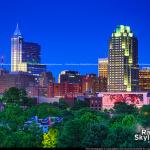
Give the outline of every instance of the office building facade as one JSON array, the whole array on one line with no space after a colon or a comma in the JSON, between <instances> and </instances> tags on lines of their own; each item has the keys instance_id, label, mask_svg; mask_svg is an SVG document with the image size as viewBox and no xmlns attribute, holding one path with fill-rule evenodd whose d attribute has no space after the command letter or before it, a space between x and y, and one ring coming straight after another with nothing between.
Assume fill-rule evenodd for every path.
<instances>
[{"instance_id":1,"label":"office building facade","mask_svg":"<svg viewBox=\"0 0 150 150\"><path fill-rule=\"evenodd\" d=\"M93 94L91 93L95 94L93 93L99 92L99 78L95 75L97 74L86 74L86 75L82 77L82 92L85 93L90 93Z\"/></svg>"},{"instance_id":2,"label":"office building facade","mask_svg":"<svg viewBox=\"0 0 150 150\"><path fill-rule=\"evenodd\" d=\"M80 76L79 72L75 71L71 71L65 70L66 71L62 71L59 75L58 79L58 83L81 83L82 79L81 81L81 74Z\"/></svg>"},{"instance_id":3,"label":"office building facade","mask_svg":"<svg viewBox=\"0 0 150 150\"><path fill-rule=\"evenodd\" d=\"M38 43L27 42L23 42L22 45L22 62L31 63L35 64L40 63L41 63L40 57L41 47Z\"/></svg>"},{"instance_id":4,"label":"office building facade","mask_svg":"<svg viewBox=\"0 0 150 150\"><path fill-rule=\"evenodd\" d=\"M119 102L124 102L130 105L134 105L138 108L140 108L144 105L149 105L150 103L150 96L149 92L102 92L98 94L99 95L97 96L102 98L102 110L107 109L113 109L114 105Z\"/></svg>"},{"instance_id":5,"label":"office building facade","mask_svg":"<svg viewBox=\"0 0 150 150\"><path fill-rule=\"evenodd\" d=\"M18 24L16 28L16 29L13 36L12 35L11 42L11 72L17 72L21 71L23 72L27 72L36 76L39 76L39 74L46 71L46 65L39 64L41 63L40 51L41 53L41 48L39 44L30 42L26 42L24 41L19 29Z\"/></svg>"},{"instance_id":6,"label":"office building facade","mask_svg":"<svg viewBox=\"0 0 150 150\"><path fill-rule=\"evenodd\" d=\"M150 91L150 68L143 68L139 70L139 90L142 91Z\"/></svg>"},{"instance_id":7,"label":"office building facade","mask_svg":"<svg viewBox=\"0 0 150 150\"><path fill-rule=\"evenodd\" d=\"M107 78L108 76L108 58L101 58L99 59L98 60L98 76L103 78Z\"/></svg>"},{"instance_id":8,"label":"office building facade","mask_svg":"<svg viewBox=\"0 0 150 150\"><path fill-rule=\"evenodd\" d=\"M39 79L39 83L40 87L48 87L49 83L54 83L54 78L52 72L42 72L40 75Z\"/></svg>"},{"instance_id":9,"label":"office building facade","mask_svg":"<svg viewBox=\"0 0 150 150\"><path fill-rule=\"evenodd\" d=\"M34 76L28 73L20 72L13 72L5 74L4 73L1 77L0 75L0 94L2 94L7 90L12 87L15 87L21 89L25 89L26 91L26 88L31 87L35 87L36 85L35 79ZM32 93L29 92L31 95ZM28 90L27 93L28 94Z\"/></svg>"},{"instance_id":10,"label":"office building facade","mask_svg":"<svg viewBox=\"0 0 150 150\"><path fill-rule=\"evenodd\" d=\"M138 64L138 43L137 39L134 35L129 26L119 25L121 26L117 26L116 30L112 33L109 44L109 48L108 67L108 85L107 90L111 92L128 91L138 91L138 73L139 69Z\"/></svg>"},{"instance_id":11,"label":"office building facade","mask_svg":"<svg viewBox=\"0 0 150 150\"><path fill-rule=\"evenodd\" d=\"M23 38L19 29L18 25L18 23L15 31L12 37L11 38L11 70L12 72L21 71L25 71L25 72L27 71L26 66L26 64L22 62L22 48Z\"/></svg>"}]
</instances>

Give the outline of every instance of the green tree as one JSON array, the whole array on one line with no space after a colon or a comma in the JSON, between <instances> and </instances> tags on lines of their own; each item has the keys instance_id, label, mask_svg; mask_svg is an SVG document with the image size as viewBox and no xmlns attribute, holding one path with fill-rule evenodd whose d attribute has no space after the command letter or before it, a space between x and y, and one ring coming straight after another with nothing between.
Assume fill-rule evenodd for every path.
<instances>
[{"instance_id":1,"label":"green tree","mask_svg":"<svg viewBox=\"0 0 150 150\"><path fill-rule=\"evenodd\" d=\"M44 148L55 148L57 144L57 142L58 130L56 129L51 128L48 132L49 133L45 133L43 136L43 139L42 144Z\"/></svg>"},{"instance_id":2,"label":"green tree","mask_svg":"<svg viewBox=\"0 0 150 150\"><path fill-rule=\"evenodd\" d=\"M129 127L134 126L134 128L137 122L136 119L133 115L127 115L123 118L122 123L123 125Z\"/></svg>"},{"instance_id":3,"label":"green tree","mask_svg":"<svg viewBox=\"0 0 150 150\"><path fill-rule=\"evenodd\" d=\"M84 118L81 120L85 120L89 121L90 119L90 118L94 120L94 119L97 120L104 120L102 119L107 120L109 119L109 115L103 112L95 110L88 108L82 108L82 109L75 111L74 114L75 118L80 118L78 119Z\"/></svg>"},{"instance_id":4,"label":"green tree","mask_svg":"<svg viewBox=\"0 0 150 150\"><path fill-rule=\"evenodd\" d=\"M150 105L143 105L143 106L140 111L140 116L141 124L145 127L149 127L150 125Z\"/></svg>"},{"instance_id":5,"label":"green tree","mask_svg":"<svg viewBox=\"0 0 150 150\"><path fill-rule=\"evenodd\" d=\"M58 105L60 109L65 109L69 108L69 105L63 100L65 99L61 99L60 98L59 103Z\"/></svg>"},{"instance_id":6,"label":"green tree","mask_svg":"<svg viewBox=\"0 0 150 150\"><path fill-rule=\"evenodd\" d=\"M2 148L7 148L14 147L18 146L16 144L16 137L14 133L15 132L12 132L8 134L1 138L5 138L3 139Z\"/></svg>"},{"instance_id":7,"label":"green tree","mask_svg":"<svg viewBox=\"0 0 150 150\"><path fill-rule=\"evenodd\" d=\"M127 115L125 114L116 114L113 116L112 117L110 120L110 125L114 124L115 123L121 123L123 118Z\"/></svg>"},{"instance_id":8,"label":"green tree","mask_svg":"<svg viewBox=\"0 0 150 150\"><path fill-rule=\"evenodd\" d=\"M86 130L85 135L83 139L81 144L83 148L87 147L92 148L94 147L99 148L104 146L104 140L107 136L108 132L108 128L106 123L105 125L104 122L102 123L91 123L93 124L89 123L87 126L87 132Z\"/></svg>"},{"instance_id":9,"label":"green tree","mask_svg":"<svg viewBox=\"0 0 150 150\"><path fill-rule=\"evenodd\" d=\"M63 120L66 121L70 120L74 118L74 115L72 111L70 110L63 110L62 112Z\"/></svg>"},{"instance_id":10,"label":"green tree","mask_svg":"<svg viewBox=\"0 0 150 150\"><path fill-rule=\"evenodd\" d=\"M16 131L10 131L12 130L7 131L7 135L6 133L2 138L0 133L0 138L2 139L1 142L0 147L4 147L2 148L9 147L14 147L12 148L19 147L41 147L42 137L43 136L42 133L41 129L37 126L33 124L29 127L29 129L27 130L19 129Z\"/></svg>"},{"instance_id":11,"label":"green tree","mask_svg":"<svg viewBox=\"0 0 150 150\"><path fill-rule=\"evenodd\" d=\"M8 104L5 108L3 112L1 112L0 119L1 119L1 123L5 124L7 126L12 130L16 130L21 127L22 127L26 118L25 117L23 114L23 110L17 105L12 104Z\"/></svg>"},{"instance_id":12,"label":"green tree","mask_svg":"<svg viewBox=\"0 0 150 150\"><path fill-rule=\"evenodd\" d=\"M10 88L4 92L3 96L2 100L3 98L3 102L8 103L19 103L20 97L19 98L20 94L19 89L14 87L12 87Z\"/></svg>"},{"instance_id":13,"label":"green tree","mask_svg":"<svg viewBox=\"0 0 150 150\"><path fill-rule=\"evenodd\" d=\"M0 138L1 140L0 145L1 149L3 147L5 142L6 136L8 136L8 134L10 131L2 124L0 124Z\"/></svg>"},{"instance_id":14,"label":"green tree","mask_svg":"<svg viewBox=\"0 0 150 150\"><path fill-rule=\"evenodd\" d=\"M2 98L2 102L7 103L5 104L10 103L24 105L28 99L29 102L29 99L27 98L27 94L25 90L23 89L19 89L15 87L12 87L10 88L4 92L4 94Z\"/></svg>"},{"instance_id":15,"label":"green tree","mask_svg":"<svg viewBox=\"0 0 150 150\"><path fill-rule=\"evenodd\" d=\"M137 115L138 114L138 110L134 105L130 105L124 102L117 102L116 104L115 102L114 109L117 114L132 114Z\"/></svg>"},{"instance_id":16,"label":"green tree","mask_svg":"<svg viewBox=\"0 0 150 150\"><path fill-rule=\"evenodd\" d=\"M75 102L72 108L72 110L78 110L85 107L89 107L90 105L90 103L88 99L87 99L83 101L79 100L75 100Z\"/></svg>"},{"instance_id":17,"label":"green tree","mask_svg":"<svg viewBox=\"0 0 150 150\"><path fill-rule=\"evenodd\" d=\"M87 124L87 122L99 122L103 120L105 118L103 118L99 115L93 114L90 112L85 113L87 114L83 114L80 118L80 119L83 123Z\"/></svg>"},{"instance_id":18,"label":"green tree","mask_svg":"<svg viewBox=\"0 0 150 150\"><path fill-rule=\"evenodd\" d=\"M63 111L57 107L54 106L48 103L42 103L40 104L39 104L30 108L26 109L25 111L25 115L29 117L29 118L36 115L37 116L41 118L44 118L50 116L62 116L62 113Z\"/></svg>"},{"instance_id":19,"label":"green tree","mask_svg":"<svg viewBox=\"0 0 150 150\"><path fill-rule=\"evenodd\" d=\"M81 142L83 138L85 132L83 124L80 119L73 119L75 120L70 120L66 122L62 131L61 130L61 134L58 139L58 147L62 147L65 148L70 147L74 148L77 147L81 147Z\"/></svg>"},{"instance_id":20,"label":"green tree","mask_svg":"<svg viewBox=\"0 0 150 150\"><path fill-rule=\"evenodd\" d=\"M40 126L36 125L38 124L32 123L27 130L24 131L26 132L30 135L31 139L31 143L32 141L30 148L31 146L34 147L41 147L42 145L43 133L41 128L38 127Z\"/></svg>"},{"instance_id":21,"label":"green tree","mask_svg":"<svg viewBox=\"0 0 150 150\"><path fill-rule=\"evenodd\" d=\"M88 142L88 138L86 141L85 137L88 137L88 135L92 134L91 137L89 137L89 139L92 138L92 135L94 135L94 137L98 139L99 137L96 132L99 131L99 127L97 130L96 127L93 125L103 122L108 123L108 118L107 114L106 117L103 113L93 110L92 110L88 108L83 108L83 109L76 111L75 112L74 119L67 121L64 123L64 127L62 131L61 129L61 134L58 141L59 141L58 144L59 147L83 147L83 145L87 145ZM88 132L90 125L92 129L92 130ZM96 142L98 142L97 140Z\"/></svg>"},{"instance_id":22,"label":"green tree","mask_svg":"<svg viewBox=\"0 0 150 150\"><path fill-rule=\"evenodd\" d=\"M117 124L116 122L109 130L109 133L107 137L104 142L104 147L113 148L133 148L135 147L134 140L135 131L134 128L126 127L125 127L120 123Z\"/></svg>"}]
</instances>

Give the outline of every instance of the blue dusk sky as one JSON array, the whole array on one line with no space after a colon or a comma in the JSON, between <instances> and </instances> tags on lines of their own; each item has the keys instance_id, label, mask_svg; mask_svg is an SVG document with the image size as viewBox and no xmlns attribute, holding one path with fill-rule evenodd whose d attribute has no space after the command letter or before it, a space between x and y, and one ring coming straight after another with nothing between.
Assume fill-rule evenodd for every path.
<instances>
[{"instance_id":1,"label":"blue dusk sky","mask_svg":"<svg viewBox=\"0 0 150 150\"><path fill-rule=\"evenodd\" d=\"M121 24L125 25L129 25L131 29L138 39L139 45L139 64L150 64L150 0L1 0L0 3L0 55L4 55L5 63L10 63L10 53L11 55L10 46L10 39L16 27L16 24L19 23L19 27L21 31L22 35L26 41L39 43L41 45L42 49L41 53L42 63L50 64L83 63L96 64L99 58L108 57L108 41L110 37L116 26ZM82 74L89 73L97 73L97 66L69 66L64 65L60 66L49 66L48 69L53 72L54 76L57 78L60 71L69 69L78 71Z\"/></svg>"}]
</instances>

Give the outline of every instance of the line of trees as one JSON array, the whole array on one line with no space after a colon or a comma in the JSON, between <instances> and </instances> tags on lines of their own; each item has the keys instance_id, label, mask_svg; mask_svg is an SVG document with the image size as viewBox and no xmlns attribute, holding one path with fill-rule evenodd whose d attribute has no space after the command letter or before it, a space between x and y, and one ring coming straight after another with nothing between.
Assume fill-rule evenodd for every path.
<instances>
[{"instance_id":1,"label":"line of trees","mask_svg":"<svg viewBox=\"0 0 150 150\"><path fill-rule=\"evenodd\" d=\"M25 109L19 106L25 105L25 101L29 101L25 92L21 90L12 88L5 92L5 93L1 100L1 102L5 103L5 108L0 114L0 147L34 147L55 148L81 147L85 148L89 147L108 148L131 148L150 147L150 143L142 141L134 141L134 135L139 131L137 131L139 127L147 128L150 127L150 105L145 105L139 110L133 105L129 105L125 103L121 102L115 104L114 109L109 111L99 111L93 110L87 107L87 103L81 102L83 103L78 102L75 106L71 107L66 103L62 100L58 103L51 104L45 103L32 106L31 104ZM48 133L43 134L39 127L33 123L28 129L24 129L24 122L28 120L31 117L36 115L42 118L53 115L54 116L61 116L64 118L62 123L57 124L50 128Z\"/></svg>"}]
</instances>

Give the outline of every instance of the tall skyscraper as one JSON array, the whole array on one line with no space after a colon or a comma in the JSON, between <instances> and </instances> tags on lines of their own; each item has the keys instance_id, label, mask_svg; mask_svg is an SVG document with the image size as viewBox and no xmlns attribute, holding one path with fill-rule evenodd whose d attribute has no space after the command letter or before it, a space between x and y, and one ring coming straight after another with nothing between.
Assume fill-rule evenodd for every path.
<instances>
[{"instance_id":1,"label":"tall skyscraper","mask_svg":"<svg viewBox=\"0 0 150 150\"><path fill-rule=\"evenodd\" d=\"M12 72L21 71L26 71L26 64L24 63L22 63L22 50L23 36L22 38L21 33L19 29L18 25L18 23L15 31L11 39L11 70Z\"/></svg>"},{"instance_id":2,"label":"tall skyscraper","mask_svg":"<svg viewBox=\"0 0 150 150\"><path fill-rule=\"evenodd\" d=\"M31 42L26 42L24 41L18 26L18 23L15 31L14 34L11 39L11 71L13 72L17 72L21 71L23 72L27 72L36 76L37 76L41 75L39 74L46 71L46 65L39 64L41 63L40 51L41 53L41 46L39 44Z\"/></svg>"},{"instance_id":3,"label":"tall skyscraper","mask_svg":"<svg viewBox=\"0 0 150 150\"><path fill-rule=\"evenodd\" d=\"M108 76L108 59L106 58L101 58L99 59L98 60L98 76L100 77L102 77L105 78L103 77L107 78Z\"/></svg>"},{"instance_id":4,"label":"tall skyscraper","mask_svg":"<svg viewBox=\"0 0 150 150\"><path fill-rule=\"evenodd\" d=\"M129 26L119 25L121 26L117 26L116 30L112 33L112 35L110 39L109 48L108 68L108 91L114 91L112 92L123 91L137 91L138 89L138 64L138 41L136 37L134 35Z\"/></svg>"}]
</instances>

